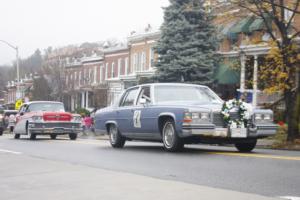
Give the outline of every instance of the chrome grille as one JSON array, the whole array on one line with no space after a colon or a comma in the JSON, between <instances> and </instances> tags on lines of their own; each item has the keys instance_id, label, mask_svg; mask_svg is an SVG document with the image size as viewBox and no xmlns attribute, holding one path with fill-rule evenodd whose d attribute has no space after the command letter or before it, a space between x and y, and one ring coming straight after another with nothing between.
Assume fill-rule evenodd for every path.
<instances>
[{"instance_id":1,"label":"chrome grille","mask_svg":"<svg viewBox=\"0 0 300 200\"><path fill-rule=\"evenodd\" d=\"M223 115L219 112L215 113L213 113L213 125L214 123L216 127L224 127L225 125L223 118ZM230 115L231 119L238 119L238 113L236 112L231 112Z\"/></svg>"},{"instance_id":2,"label":"chrome grille","mask_svg":"<svg viewBox=\"0 0 300 200\"><path fill-rule=\"evenodd\" d=\"M68 123L36 123L35 126L37 128L72 128L73 126L77 128L81 125L80 124Z\"/></svg>"}]
</instances>

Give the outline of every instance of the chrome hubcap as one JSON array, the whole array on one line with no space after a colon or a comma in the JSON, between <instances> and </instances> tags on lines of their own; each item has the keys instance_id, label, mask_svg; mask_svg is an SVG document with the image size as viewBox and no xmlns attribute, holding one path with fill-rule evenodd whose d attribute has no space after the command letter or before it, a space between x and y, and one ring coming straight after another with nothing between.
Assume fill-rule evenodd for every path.
<instances>
[{"instance_id":1,"label":"chrome hubcap","mask_svg":"<svg viewBox=\"0 0 300 200\"><path fill-rule=\"evenodd\" d=\"M114 144L116 142L117 134L117 128L115 126L111 126L110 129L110 138L112 143Z\"/></svg>"},{"instance_id":2,"label":"chrome hubcap","mask_svg":"<svg viewBox=\"0 0 300 200\"><path fill-rule=\"evenodd\" d=\"M164 142L167 147L171 147L173 145L174 141L174 136L175 132L173 127L171 123L169 123L165 125L164 130Z\"/></svg>"}]
</instances>

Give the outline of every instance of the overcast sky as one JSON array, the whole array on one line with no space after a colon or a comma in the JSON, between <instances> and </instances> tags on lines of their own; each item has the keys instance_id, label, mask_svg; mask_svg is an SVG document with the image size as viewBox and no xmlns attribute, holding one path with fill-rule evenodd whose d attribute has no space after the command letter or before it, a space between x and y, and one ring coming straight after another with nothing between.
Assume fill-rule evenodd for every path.
<instances>
[{"instance_id":1,"label":"overcast sky","mask_svg":"<svg viewBox=\"0 0 300 200\"><path fill-rule=\"evenodd\" d=\"M4 40L14 45L19 46L21 58L25 58L32 54L37 48L44 49L49 46L56 47L71 44L78 44L84 42L95 42L111 38L124 39L134 30L142 30L148 23L155 27L159 27L163 21L163 12L162 8L169 4L169 0L5 0L1 1L0 20L0 40ZM4 44L0 42L0 64L11 64L15 57L15 51Z\"/></svg>"}]
</instances>

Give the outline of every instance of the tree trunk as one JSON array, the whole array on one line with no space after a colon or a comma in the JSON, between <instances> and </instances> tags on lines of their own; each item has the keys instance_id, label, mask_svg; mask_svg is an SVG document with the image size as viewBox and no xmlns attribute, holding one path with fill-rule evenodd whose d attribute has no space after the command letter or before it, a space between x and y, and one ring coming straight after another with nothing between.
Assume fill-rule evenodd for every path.
<instances>
[{"instance_id":1,"label":"tree trunk","mask_svg":"<svg viewBox=\"0 0 300 200\"><path fill-rule=\"evenodd\" d=\"M297 121L295 109L296 101L295 96L292 91L286 91L285 94L286 111L287 115L288 133L287 140L289 142L293 142L295 138L296 134L296 127Z\"/></svg>"},{"instance_id":2,"label":"tree trunk","mask_svg":"<svg viewBox=\"0 0 300 200\"><path fill-rule=\"evenodd\" d=\"M297 80L297 91L296 96L297 94L296 99L297 97L296 102L295 108L296 110L296 117L297 121L296 128L295 127L296 132L295 133L297 138L300 138L300 70L298 67Z\"/></svg>"}]
</instances>

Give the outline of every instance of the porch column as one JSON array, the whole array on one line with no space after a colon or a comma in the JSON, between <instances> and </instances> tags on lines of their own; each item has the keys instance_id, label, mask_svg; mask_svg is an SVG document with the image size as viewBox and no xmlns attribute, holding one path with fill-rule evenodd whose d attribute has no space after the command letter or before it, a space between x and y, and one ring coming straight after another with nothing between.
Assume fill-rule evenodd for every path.
<instances>
[{"instance_id":1,"label":"porch column","mask_svg":"<svg viewBox=\"0 0 300 200\"><path fill-rule=\"evenodd\" d=\"M81 108L84 108L85 98L85 92L81 92Z\"/></svg>"},{"instance_id":2,"label":"porch column","mask_svg":"<svg viewBox=\"0 0 300 200\"><path fill-rule=\"evenodd\" d=\"M241 66L240 77L240 94L243 95L245 91L245 65L246 59L245 54L242 53L240 57Z\"/></svg>"},{"instance_id":3,"label":"porch column","mask_svg":"<svg viewBox=\"0 0 300 200\"><path fill-rule=\"evenodd\" d=\"M257 105L257 84L258 70L258 66L257 55L255 55L254 58L254 64L253 79L253 98L252 103L253 107L256 107Z\"/></svg>"},{"instance_id":4,"label":"porch column","mask_svg":"<svg viewBox=\"0 0 300 200\"><path fill-rule=\"evenodd\" d=\"M89 105L89 91L87 91L86 94L86 104L85 108L88 108L89 107L88 103Z\"/></svg>"},{"instance_id":5,"label":"porch column","mask_svg":"<svg viewBox=\"0 0 300 200\"><path fill-rule=\"evenodd\" d=\"M74 111L75 110L74 105L74 97L75 96L71 95L71 111Z\"/></svg>"}]
</instances>

